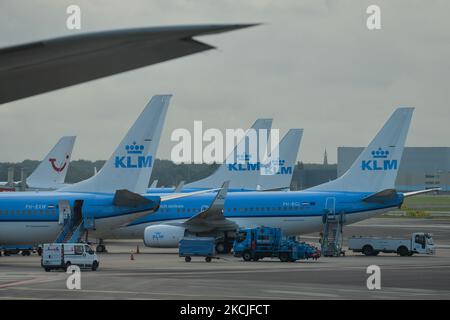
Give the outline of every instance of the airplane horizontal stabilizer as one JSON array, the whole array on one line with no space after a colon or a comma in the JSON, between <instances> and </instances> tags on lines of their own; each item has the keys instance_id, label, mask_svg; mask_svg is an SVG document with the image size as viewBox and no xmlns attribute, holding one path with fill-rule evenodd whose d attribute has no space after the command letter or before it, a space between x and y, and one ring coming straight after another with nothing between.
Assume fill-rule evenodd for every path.
<instances>
[{"instance_id":1,"label":"airplane horizontal stabilizer","mask_svg":"<svg viewBox=\"0 0 450 320\"><path fill-rule=\"evenodd\" d=\"M442 189L440 188L430 188L432 189L427 189L416 191L403 193L404 197L409 197L424 194L434 192L440 191Z\"/></svg>"},{"instance_id":2,"label":"airplane horizontal stabilizer","mask_svg":"<svg viewBox=\"0 0 450 320\"><path fill-rule=\"evenodd\" d=\"M140 194L134 193L126 189L116 190L113 200L113 204L116 206L125 207L137 207L149 204L155 201L153 201L142 196Z\"/></svg>"},{"instance_id":3,"label":"airplane horizontal stabilizer","mask_svg":"<svg viewBox=\"0 0 450 320\"><path fill-rule=\"evenodd\" d=\"M362 199L364 202L373 203L383 203L394 199L395 198L397 193L395 189L386 189L379 192L370 195Z\"/></svg>"}]
</instances>

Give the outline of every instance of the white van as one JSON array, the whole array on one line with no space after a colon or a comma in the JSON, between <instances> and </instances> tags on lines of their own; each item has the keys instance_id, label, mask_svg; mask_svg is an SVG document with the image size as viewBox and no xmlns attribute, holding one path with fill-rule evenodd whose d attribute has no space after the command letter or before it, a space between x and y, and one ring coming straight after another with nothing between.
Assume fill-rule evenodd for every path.
<instances>
[{"instance_id":1,"label":"white van","mask_svg":"<svg viewBox=\"0 0 450 320\"><path fill-rule=\"evenodd\" d=\"M81 268L89 268L94 271L98 269L99 263L96 253L91 249L89 245L81 243L55 243L51 244L44 244L42 248L41 265L47 272L53 269L62 269L67 270L68 266L75 265Z\"/></svg>"}]
</instances>

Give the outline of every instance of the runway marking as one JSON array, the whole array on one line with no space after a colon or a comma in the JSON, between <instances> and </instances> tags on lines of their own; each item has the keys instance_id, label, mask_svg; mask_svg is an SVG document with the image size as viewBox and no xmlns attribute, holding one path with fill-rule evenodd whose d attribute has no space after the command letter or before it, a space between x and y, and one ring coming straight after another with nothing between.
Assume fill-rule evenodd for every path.
<instances>
[{"instance_id":1,"label":"runway marking","mask_svg":"<svg viewBox=\"0 0 450 320\"><path fill-rule=\"evenodd\" d=\"M302 295L318 297L337 298L341 297L339 295L331 294L320 293L312 292L304 292L294 291L274 290L264 290L264 292L273 293L291 294L296 295Z\"/></svg>"},{"instance_id":2,"label":"runway marking","mask_svg":"<svg viewBox=\"0 0 450 320\"><path fill-rule=\"evenodd\" d=\"M46 277L40 276L42 277L36 277L29 279L11 282L0 284L0 288L3 288L15 286L19 286L25 284L45 283L55 281L62 280L66 278L66 274L62 276L56 277ZM16 275L13 277L17 277L20 275ZM9 280L10 279L4 278L5 280Z\"/></svg>"},{"instance_id":3,"label":"runway marking","mask_svg":"<svg viewBox=\"0 0 450 320\"><path fill-rule=\"evenodd\" d=\"M191 297L195 296L201 298L207 297L210 298L227 298L250 299L285 299L285 297L273 296L267 296L235 295L225 294L217 295L209 293L205 294L181 293L152 292L125 291L115 290L97 290L85 289L77 290L59 289L43 288L21 287L12 287L7 290L19 290L36 291L59 292L63 292L90 293L113 294L117 294L150 295L157 295L176 296ZM4 289L0 289L0 293Z\"/></svg>"},{"instance_id":4,"label":"runway marking","mask_svg":"<svg viewBox=\"0 0 450 320\"><path fill-rule=\"evenodd\" d=\"M404 224L385 224L387 225L381 224L369 224L365 225L361 224L362 225L353 225L353 227L378 227L382 228L386 227L405 228L435 228L450 229L450 225L437 225L419 224L414 225L412 224L408 225Z\"/></svg>"}]
</instances>

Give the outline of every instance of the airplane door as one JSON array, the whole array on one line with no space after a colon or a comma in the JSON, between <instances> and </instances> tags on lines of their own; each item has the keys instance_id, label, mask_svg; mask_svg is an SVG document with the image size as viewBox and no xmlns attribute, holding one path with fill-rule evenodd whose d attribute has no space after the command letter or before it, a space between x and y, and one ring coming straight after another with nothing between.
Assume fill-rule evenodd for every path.
<instances>
[{"instance_id":1,"label":"airplane door","mask_svg":"<svg viewBox=\"0 0 450 320\"><path fill-rule=\"evenodd\" d=\"M325 210L328 216L330 216L335 217L335 213L336 213L335 209L336 203L336 198L334 197L328 197L326 200L325 206Z\"/></svg>"},{"instance_id":2,"label":"airplane door","mask_svg":"<svg viewBox=\"0 0 450 320\"><path fill-rule=\"evenodd\" d=\"M62 200L58 202L59 214L59 220L58 222L60 225L64 224L64 221L69 218L71 214L71 210L69 201L67 200Z\"/></svg>"}]
</instances>

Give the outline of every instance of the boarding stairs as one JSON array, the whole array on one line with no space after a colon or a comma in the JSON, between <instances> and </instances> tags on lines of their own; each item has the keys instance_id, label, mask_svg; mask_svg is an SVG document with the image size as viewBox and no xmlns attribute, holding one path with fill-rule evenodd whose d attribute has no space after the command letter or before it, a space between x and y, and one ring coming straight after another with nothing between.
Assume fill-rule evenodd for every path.
<instances>
[{"instance_id":1,"label":"boarding stairs","mask_svg":"<svg viewBox=\"0 0 450 320\"><path fill-rule=\"evenodd\" d=\"M93 222L89 219L83 218L80 207L78 211L71 212L71 209L67 202L61 203L59 205L60 213L62 213L60 219L60 223L63 227L60 233L56 239L54 243L76 243L80 242L83 237L89 229L93 229Z\"/></svg>"},{"instance_id":2,"label":"boarding stairs","mask_svg":"<svg viewBox=\"0 0 450 320\"><path fill-rule=\"evenodd\" d=\"M326 200L326 204L322 221L323 223L322 233L321 244L322 255L328 257L335 257L345 255L345 253L342 249L343 245L343 228L345 221L345 216L344 212L337 214L335 210L335 198L329 198Z\"/></svg>"}]
</instances>

